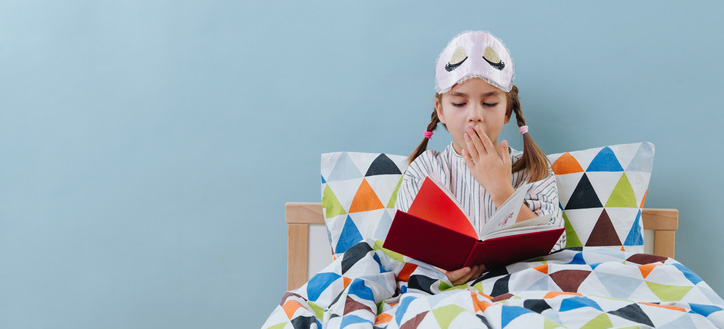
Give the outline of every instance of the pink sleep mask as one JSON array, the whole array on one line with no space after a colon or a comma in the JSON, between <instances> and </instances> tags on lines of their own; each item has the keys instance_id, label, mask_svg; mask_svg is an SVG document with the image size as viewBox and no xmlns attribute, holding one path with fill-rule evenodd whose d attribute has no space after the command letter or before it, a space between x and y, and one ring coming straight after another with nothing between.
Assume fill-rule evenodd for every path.
<instances>
[{"instance_id":1,"label":"pink sleep mask","mask_svg":"<svg viewBox=\"0 0 724 329\"><path fill-rule=\"evenodd\" d=\"M490 84L506 92L512 90L514 71L513 62L508 50L502 42L491 34L481 31L466 31L453 38L438 57L436 67L436 91L441 94L449 91L454 85L470 78L477 77L481 78Z\"/></svg>"}]
</instances>

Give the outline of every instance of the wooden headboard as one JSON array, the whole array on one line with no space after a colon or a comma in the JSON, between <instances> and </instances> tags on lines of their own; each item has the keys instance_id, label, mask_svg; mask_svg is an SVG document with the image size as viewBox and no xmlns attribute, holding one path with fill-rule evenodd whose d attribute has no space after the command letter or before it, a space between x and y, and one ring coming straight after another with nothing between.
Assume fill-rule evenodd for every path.
<instances>
[{"instance_id":1,"label":"wooden headboard","mask_svg":"<svg viewBox=\"0 0 724 329\"><path fill-rule=\"evenodd\" d=\"M324 224L323 209L320 202L288 202L285 206L285 218L288 225L287 272L287 290L292 290L302 286L308 280L309 244L309 225ZM652 230L654 234L654 242L653 253L657 255L674 258L675 234L678 227L678 209L655 209L643 208L642 215L644 230Z\"/></svg>"}]
</instances>

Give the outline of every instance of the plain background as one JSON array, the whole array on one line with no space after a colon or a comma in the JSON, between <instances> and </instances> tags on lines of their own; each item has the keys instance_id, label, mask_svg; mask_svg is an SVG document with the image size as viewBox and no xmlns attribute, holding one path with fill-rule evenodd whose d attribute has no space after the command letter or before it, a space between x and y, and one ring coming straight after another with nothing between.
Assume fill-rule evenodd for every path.
<instances>
[{"instance_id":1,"label":"plain background","mask_svg":"<svg viewBox=\"0 0 724 329\"><path fill-rule=\"evenodd\" d=\"M614 144L651 141L657 148L646 206L681 210L675 257L698 274L721 294L724 290L722 196L722 100L724 5L718 1L677 2L673 1L518 1L514 4L497 1L244 2L221 0L195 1L57 1L4 0L0 5L0 328L259 328L281 299L285 289L286 226L283 219L285 201L320 201L320 153L336 151L382 152L408 155L420 141L432 110L435 60L448 41L463 30L486 30L501 38L513 54L523 110L535 140L547 154ZM441 127L430 146L441 150L451 139ZM513 126L503 131L516 149L522 144Z\"/></svg>"}]
</instances>

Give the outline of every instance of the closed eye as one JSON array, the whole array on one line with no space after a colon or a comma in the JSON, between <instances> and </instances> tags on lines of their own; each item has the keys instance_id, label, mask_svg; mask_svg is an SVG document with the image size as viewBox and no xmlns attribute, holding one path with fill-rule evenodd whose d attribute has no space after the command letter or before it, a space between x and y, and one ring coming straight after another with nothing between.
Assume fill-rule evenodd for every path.
<instances>
[{"instance_id":1,"label":"closed eye","mask_svg":"<svg viewBox=\"0 0 724 329\"><path fill-rule=\"evenodd\" d=\"M497 105L499 103L483 103L484 106L489 107L493 107ZM452 103L452 105L457 107L461 107L467 104L468 103Z\"/></svg>"}]
</instances>

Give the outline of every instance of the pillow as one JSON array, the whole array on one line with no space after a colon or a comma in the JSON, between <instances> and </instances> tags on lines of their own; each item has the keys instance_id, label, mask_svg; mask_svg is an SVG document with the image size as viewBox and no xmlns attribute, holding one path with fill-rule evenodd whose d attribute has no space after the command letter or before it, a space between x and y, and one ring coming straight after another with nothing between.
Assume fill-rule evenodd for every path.
<instances>
[{"instance_id":1,"label":"pillow","mask_svg":"<svg viewBox=\"0 0 724 329\"><path fill-rule=\"evenodd\" d=\"M381 243L386 236L394 216L397 192L407 165L407 156L378 153L344 152L323 153L321 157L322 200L323 212L329 240L335 259L350 247L367 238L371 238Z\"/></svg>"},{"instance_id":2,"label":"pillow","mask_svg":"<svg viewBox=\"0 0 724 329\"><path fill-rule=\"evenodd\" d=\"M640 143L622 144L548 155L557 182L560 206L563 211L566 231L566 247L595 246L609 246L626 251L643 252L644 239L641 215L651 174L654 152L654 144L646 142Z\"/></svg>"}]
</instances>

